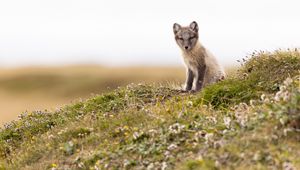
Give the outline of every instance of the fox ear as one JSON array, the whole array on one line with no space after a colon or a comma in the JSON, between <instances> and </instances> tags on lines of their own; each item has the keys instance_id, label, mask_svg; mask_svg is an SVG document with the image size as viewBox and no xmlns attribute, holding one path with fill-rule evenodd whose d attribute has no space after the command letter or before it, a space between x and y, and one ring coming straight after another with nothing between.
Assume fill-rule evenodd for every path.
<instances>
[{"instance_id":1,"label":"fox ear","mask_svg":"<svg viewBox=\"0 0 300 170\"><path fill-rule=\"evenodd\" d=\"M181 28L181 26L179 24L175 23L174 22L173 29L175 35Z\"/></svg>"},{"instance_id":2,"label":"fox ear","mask_svg":"<svg viewBox=\"0 0 300 170\"><path fill-rule=\"evenodd\" d=\"M199 30L198 25L196 21L194 21L190 24L189 28L190 26L190 29L194 30L192 31L198 32L198 28Z\"/></svg>"}]
</instances>

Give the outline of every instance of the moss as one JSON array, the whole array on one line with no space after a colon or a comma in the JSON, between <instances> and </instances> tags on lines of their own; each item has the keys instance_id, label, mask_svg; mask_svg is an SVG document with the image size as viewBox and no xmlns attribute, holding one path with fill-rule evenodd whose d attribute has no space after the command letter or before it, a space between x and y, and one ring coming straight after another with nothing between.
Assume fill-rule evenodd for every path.
<instances>
[{"instance_id":1,"label":"moss","mask_svg":"<svg viewBox=\"0 0 300 170\"><path fill-rule=\"evenodd\" d=\"M260 96L260 92L256 90L254 85L251 81L247 80L243 80L235 79L229 78L231 79L228 79L213 85L207 87L201 92L197 102L200 103L205 103L203 104L211 105L215 108L227 108L230 106L243 102L247 102L251 100L252 99L256 99Z\"/></svg>"}]
</instances>

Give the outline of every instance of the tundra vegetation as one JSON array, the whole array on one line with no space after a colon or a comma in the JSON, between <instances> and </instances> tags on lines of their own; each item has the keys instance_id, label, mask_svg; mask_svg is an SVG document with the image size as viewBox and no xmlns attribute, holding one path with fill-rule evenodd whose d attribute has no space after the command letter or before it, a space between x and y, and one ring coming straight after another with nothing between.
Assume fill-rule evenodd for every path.
<instances>
[{"instance_id":1,"label":"tundra vegetation","mask_svg":"<svg viewBox=\"0 0 300 170\"><path fill-rule=\"evenodd\" d=\"M0 169L164 169L300 169L300 53L297 49L272 52L256 52L240 61L241 66L225 80L207 87L199 93L193 94L182 93L171 85L139 84L131 84L103 94L64 107L54 111L38 111L25 113L19 116L18 120L5 125L0 131Z\"/></svg>"}]
</instances>

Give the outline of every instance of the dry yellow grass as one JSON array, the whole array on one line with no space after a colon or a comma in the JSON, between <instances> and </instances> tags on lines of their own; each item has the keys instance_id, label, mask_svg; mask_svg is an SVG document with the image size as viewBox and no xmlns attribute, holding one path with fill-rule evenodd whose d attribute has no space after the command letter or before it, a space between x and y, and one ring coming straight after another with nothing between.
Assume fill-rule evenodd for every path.
<instances>
[{"instance_id":1,"label":"dry yellow grass","mask_svg":"<svg viewBox=\"0 0 300 170\"><path fill-rule=\"evenodd\" d=\"M7 122L16 119L19 114L26 111L37 110L44 110L45 108L52 109L63 105L68 103L70 102L66 99L58 98L47 98L37 95L32 95L28 94L24 95L12 95L9 93L5 92L1 91L3 92L0 92L0 125L2 125Z\"/></svg>"},{"instance_id":2,"label":"dry yellow grass","mask_svg":"<svg viewBox=\"0 0 300 170\"><path fill-rule=\"evenodd\" d=\"M183 81L185 73L184 68L172 67L120 67L116 68L112 67L103 67L95 65L79 65L77 66L45 67L34 67L7 69L0 69L0 126L9 121L16 119L19 114L25 111L52 109L62 106L80 98L84 98L88 97L92 94L98 94L115 88L119 86L123 86L130 83L149 83L153 82L157 83L178 82L178 83Z\"/></svg>"}]
</instances>

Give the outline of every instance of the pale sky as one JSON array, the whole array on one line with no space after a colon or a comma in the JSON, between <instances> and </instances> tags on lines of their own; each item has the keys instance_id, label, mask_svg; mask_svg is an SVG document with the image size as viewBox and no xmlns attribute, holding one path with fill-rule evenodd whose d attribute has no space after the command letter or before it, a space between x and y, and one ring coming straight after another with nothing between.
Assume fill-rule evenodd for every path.
<instances>
[{"instance_id":1,"label":"pale sky","mask_svg":"<svg viewBox=\"0 0 300 170\"><path fill-rule=\"evenodd\" d=\"M182 60L179 49L176 44L173 37L172 24L176 22L182 25L187 25L194 20L198 22L200 38L200 42L212 52L223 65L234 64L239 59L256 50L274 50L278 48L300 47L300 0L294 0L189 0L152 0L146 1L138 0L17 0L0 0L0 67L15 66L69 64L98 64L115 66L124 65L182 65Z\"/></svg>"}]
</instances>

